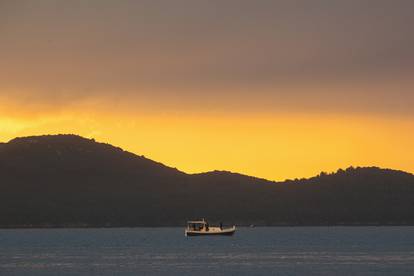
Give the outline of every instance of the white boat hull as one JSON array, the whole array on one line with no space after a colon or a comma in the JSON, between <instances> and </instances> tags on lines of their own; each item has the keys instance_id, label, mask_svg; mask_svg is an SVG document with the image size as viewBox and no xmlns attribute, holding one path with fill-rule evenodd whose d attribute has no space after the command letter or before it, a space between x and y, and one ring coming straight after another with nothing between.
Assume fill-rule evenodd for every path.
<instances>
[{"instance_id":1,"label":"white boat hull","mask_svg":"<svg viewBox=\"0 0 414 276\"><path fill-rule=\"evenodd\" d=\"M234 225L233 227L227 228L214 227L210 227L208 231L204 230L206 229L197 230L185 229L185 235L188 236L198 236L217 235L233 235L235 232L236 228Z\"/></svg>"}]
</instances>

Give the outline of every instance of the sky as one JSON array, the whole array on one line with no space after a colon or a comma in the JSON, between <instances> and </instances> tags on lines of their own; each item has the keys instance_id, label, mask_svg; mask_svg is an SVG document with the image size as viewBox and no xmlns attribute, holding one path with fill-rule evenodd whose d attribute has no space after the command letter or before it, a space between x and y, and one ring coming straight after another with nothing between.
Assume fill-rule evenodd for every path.
<instances>
[{"instance_id":1,"label":"sky","mask_svg":"<svg viewBox=\"0 0 414 276\"><path fill-rule=\"evenodd\" d=\"M405 0L338 0L210 1L190 0L162 1L158 0L126 1L91 0L87 1L18 1L0 0L0 143L19 136L65 133L73 133L112 144L190 173L218 170L227 170L275 180L309 177L324 171L330 172L350 166L378 166L414 172L414 31L414 1Z\"/></svg>"}]
</instances>

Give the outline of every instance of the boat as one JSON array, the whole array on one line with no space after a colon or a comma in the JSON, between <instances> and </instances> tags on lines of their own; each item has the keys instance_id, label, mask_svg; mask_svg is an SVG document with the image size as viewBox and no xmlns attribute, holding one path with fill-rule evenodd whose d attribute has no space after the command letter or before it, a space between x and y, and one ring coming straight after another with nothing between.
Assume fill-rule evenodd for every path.
<instances>
[{"instance_id":1,"label":"boat","mask_svg":"<svg viewBox=\"0 0 414 276\"><path fill-rule=\"evenodd\" d=\"M231 227L223 227L221 223L220 222L220 226L210 226L208 222L204 219L201 220L187 221L187 226L185 230L185 236L197 236L218 235L232 235L234 234L236 230L236 226L234 225Z\"/></svg>"}]
</instances>

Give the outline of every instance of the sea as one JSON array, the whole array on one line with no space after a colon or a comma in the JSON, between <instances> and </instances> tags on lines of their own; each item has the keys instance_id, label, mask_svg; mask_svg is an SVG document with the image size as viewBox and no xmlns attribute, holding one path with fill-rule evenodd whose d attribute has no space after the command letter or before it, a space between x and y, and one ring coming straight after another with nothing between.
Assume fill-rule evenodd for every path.
<instances>
[{"instance_id":1,"label":"sea","mask_svg":"<svg viewBox=\"0 0 414 276\"><path fill-rule=\"evenodd\" d=\"M184 237L184 228L107 228L85 229L8 229L0 230L0 275L162 275L414 275L414 227L385 227L239 227L234 236Z\"/></svg>"}]
</instances>

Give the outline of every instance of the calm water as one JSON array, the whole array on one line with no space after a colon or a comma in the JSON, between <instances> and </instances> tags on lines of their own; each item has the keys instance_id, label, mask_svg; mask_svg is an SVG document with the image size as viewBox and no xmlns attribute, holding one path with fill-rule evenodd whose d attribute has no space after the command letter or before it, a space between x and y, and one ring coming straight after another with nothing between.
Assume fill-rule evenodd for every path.
<instances>
[{"instance_id":1,"label":"calm water","mask_svg":"<svg viewBox=\"0 0 414 276\"><path fill-rule=\"evenodd\" d=\"M185 238L182 228L132 228L110 229L46 229L24 230L0 230L0 275L191 275L315 275L414 275L414 227L266 227L262 228L239 228L234 237L199 237Z\"/></svg>"}]
</instances>

